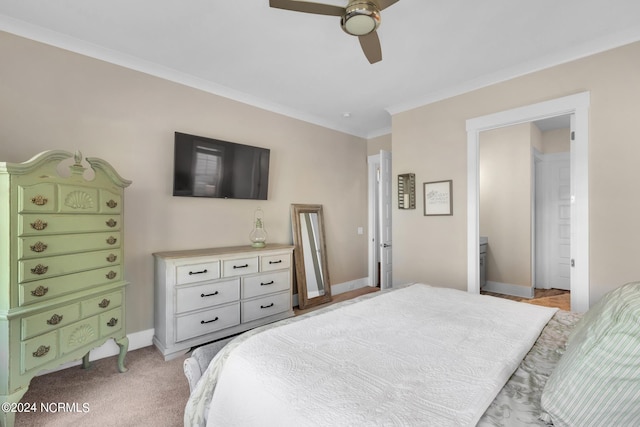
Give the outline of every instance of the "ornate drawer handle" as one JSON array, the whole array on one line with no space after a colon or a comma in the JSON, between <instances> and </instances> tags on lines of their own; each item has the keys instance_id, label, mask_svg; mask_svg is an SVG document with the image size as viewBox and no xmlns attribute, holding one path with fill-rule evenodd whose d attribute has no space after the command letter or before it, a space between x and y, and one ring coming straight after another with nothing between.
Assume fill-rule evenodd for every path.
<instances>
[{"instance_id":1,"label":"ornate drawer handle","mask_svg":"<svg viewBox=\"0 0 640 427\"><path fill-rule=\"evenodd\" d=\"M49 267L42 264L38 264L33 268L31 268L31 273L33 274L42 275L48 272L48 268Z\"/></svg>"},{"instance_id":2,"label":"ornate drawer handle","mask_svg":"<svg viewBox=\"0 0 640 427\"><path fill-rule=\"evenodd\" d=\"M115 254L110 254L110 255L106 257L106 259L107 261L112 263L116 261L117 257Z\"/></svg>"},{"instance_id":3,"label":"ornate drawer handle","mask_svg":"<svg viewBox=\"0 0 640 427\"><path fill-rule=\"evenodd\" d=\"M48 291L49 290L48 287L38 286L35 290L31 291L31 295L37 297L41 297L45 295Z\"/></svg>"},{"instance_id":4,"label":"ornate drawer handle","mask_svg":"<svg viewBox=\"0 0 640 427\"><path fill-rule=\"evenodd\" d=\"M246 264L245 265L237 266L235 266L234 264L233 269L237 269L246 268L250 265Z\"/></svg>"},{"instance_id":5,"label":"ornate drawer handle","mask_svg":"<svg viewBox=\"0 0 640 427\"><path fill-rule=\"evenodd\" d=\"M110 280L115 278L117 275L117 273L113 271L111 271L104 276L109 279L110 279Z\"/></svg>"},{"instance_id":6,"label":"ornate drawer handle","mask_svg":"<svg viewBox=\"0 0 640 427\"><path fill-rule=\"evenodd\" d=\"M263 309L269 308L274 306L274 303L272 303L270 304L265 306L261 305L260 308Z\"/></svg>"},{"instance_id":7,"label":"ornate drawer handle","mask_svg":"<svg viewBox=\"0 0 640 427\"><path fill-rule=\"evenodd\" d=\"M265 286L274 284L275 283L272 279L272 281L266 283L262 283L261 281L260 286Z\"/></svg>"},{"instance_id":8,"label":"ornate drawer handle","mask_svg":"<svg viewBox=\"0 0 640 427\"><path fill-rule=\"evenodd\" d=\"M35 245L30 245L30 247L31 251L36 252L38 253L43 252L48 248L48 245L42 242L39 241L34 244Z\"/></svg>"},{"instance_id":9,"label":"ornate drawer handle","mask_svg":"<svg viewBox=\"0 0 640 427\"><path fill-rule=\"evenodd\" d=\"M206 324L214 322L218 320L220 318L216 316L214 319L207 321L202 320L201 323L202 324Z\"/></svg>"},{"instance_id":10,"label":"ornate drawer handle","mask_svg":"<svg viewBox=\"0 0 640 427\"><path fill-rule=\"evenodd\" d=\"M205 294L203 292L201 295L202 298L212 296L218 295L219 293L219 291L215 291L215 292L209 294Z\"/></svg>"},{"instance_id":11,"label":"ornate drawer handle","mask_svg":"<svg viewBox=\"0 0 640 427\"><path fill-rule=\"evenodd\" d=\"M50 319L45 322L49 325L56 325L60 323L63 319L63 315L54 314Z\"/></svg>"},{"instance_id":12,"label":"ornate drawer handle","mask_svg":"<svg viewBox=\"0 0 640 427\"><path fill-rule=\"evenodd\" d=\"M32 198L31 197L31 202L36 205L38 206L42 206L46 204L48 201L49 200L45 197L41 195L37 195Z\"/></svg>"},{"instance_id":13,"label":"ornate drawer handle","mask_svg":"<svg viewBox=\"0 0 640 427\"><path fill-rule=\"evenodd\" d=\"M118 206L117 202L112 199L107 202L106 203L106 204L108 207L113 209L114 208Z\"/></svg>"},{"instance_id":14,"label":"ornate drawer handle","mask_svg":"<svg viewBox=\"0 0 640 427\"><path fill-rule=\"evenodd\" d=\"M189 271L189 275L202 274L204 274L208 272L208 271L209 270L205 269L201 271L194 271L196 272Z\"/></svg>"},{"instance_id":15,"label":"ornate drawer handle","mask_svg":"<svg viewBox=\"0 0 640 427\"><path fill-rule=\"evenodd\" d=\"M109 219L106 223L107 226L112 228L116 226L117 225L117 221L113 220L114 219Z\"/></svg>"},{"instance_id":16,"label":"ornate drawer handle","mask_svg":"<svg viewBox=\"0 0 640 427\"><path fill-rule=\"evenodd\" d=\"M34 352L32 353L33 357L42 357L46 355L50 350L50 346L46 346L42 345L38 347L38 349Z\"/></svg>"},{"instance_id":17,"label":"ornate drawer handle","mask_svg":"<svg viewBox=\"0 0 640 427\"><path fill-rule=\"evenodd\" d=\"M39 219L38 219L32 223L30 223L31 227L35 230L40 231L44 230L48 225L48 223Z\"/></svg>"},{"instance_id":18,"label":"ornate drawer handle","mask_svg":"<svg viewBox=\"0 0 640 427\"><path fill-rule=\"evenodd\" d=\"M114 245L117 241L117 239L115 237L111 236L105 241L110 245Z\"/></svg>"},{"instance_id":19,"label":"ornate drawer handle","mask_svg":"<svg viewBox=\"0 0 640 427\"><path fill-rule=\"evenodd\" d=\"M272 264L278 264L284 262L281 260L277 260L279 261L269 261L270 266Z\"/></svg>"},{"instance_id":20,"label":"ornate drawer handle","mask_svg":"<svg viewBox=\"0 0 640 427\"><path fill-rule=\"evenodd\" d=\"M112 327L116 326L117 325L118 319L114 318L112 318L107 322L107 326Z\"/></svg>"},{"instance_id":21,"label":"ornate drawer handle","mask_svg":"<svg viewBox=\"0 0 640 427\"><path fill-rule=\"evenodd\" d=\"M111 301L105 298L97 305L101 308L107 308L109 306L110 302Z\"/></svg>"}]
</instances>

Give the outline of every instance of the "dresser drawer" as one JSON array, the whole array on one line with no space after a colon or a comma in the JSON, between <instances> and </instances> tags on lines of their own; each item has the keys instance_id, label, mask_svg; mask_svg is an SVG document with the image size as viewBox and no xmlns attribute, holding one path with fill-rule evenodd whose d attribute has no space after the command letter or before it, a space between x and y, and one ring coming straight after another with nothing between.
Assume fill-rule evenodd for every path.
<instances>
[{"instance_id":1,"label":"dresser drawer","mask_svg":"<svg viewBox=\"0 0 640 427\"><path fill-rule=\"evenodd\" d=\"M20 283L52 277L88 270L120 264L122 257L122 253L121 249L117 248L115 250L111 250L64 255L53 257L31 259L18 262L18 280Z\"/></svg>"},{"instance_id":2,"label":"dresser drawer","mask_svg":"<svg viewBox=\"0 0 640 427\"><path fill-rule=\"evenodd\" d=\"M18 238L18 259L26 259L47 256L59 255L109 249L120 248L122 240L120 231L112 231L114 232L44 236L37 236Z\"/></svg>"},{"instance_id":3,"label":"dresser drawer","mask_svg":"<svg viewBox=\"0 0 640 427\"><path fill-rule=\"evenodd\" d=\"M225 281L178 288L176 294L176 313L182 313L214 306L239 300L240 290L239 278Z\"/></svg>"},{"instance_id":4,"label":"dresser drawer","mask_svg":"<svg viewBox=\"0 0 640 427\"><path fill-rule=\"evenodd\" d=\"M99 321L100 337L102 338L114 335L114 334L122 329L124 325L123 307L119 307L99 315Z\"/></svg>"},{"instance_id":5,"label":"dresser drawer","mask_svg":"<svg viewBox=\"0 0 640 427\"><path fill-rule=\"evenodd\" d=\"M108 215L88 215L84 216L57 214L46 215L38 214L26 214L18 216L18 236L28 236L73 233L96 232L105 232L115 230L120 230L122 225L122 220L120 214Z\"/></svg>"},{"instance_id":6,"label":"dresser drawer","mask_svg":"<svg viewBox=\"0 0 640 427\"><path fill-rule=\"evenodd\" d=\"M242 275L250 274L258 272L258 256L252 257L228 260L223 260L223 277L230 277Z\"/></svg>"},{"instance_id":7,"label":"dresser drawer","mask_svg":"<svg viewBox=\"0 0 640 427\"><path fill-rule=\"evenodd\" d=\"M100 189L100 198L99 211L102 213L118 213L122 212L122 197L119 193L111 191L104 189Z\"/></svg>"},{"instance_id":8,"label":"dresser drawer","mask_svg":"<svg viewBox=\"0 0 640 427\"><path fill-rule=\"evenodd\" d=\"M261 271L269 271L285 269L289 269L291 262L291 257L289 253L283 253L285 254L270 255L261 257Z\"/></svg>"},{"instance_id":9,"label":"dresser drawer","mask_svg":"<svg viewBox=\"0 0 640 427\"><path fill-rule=\"evenodd\" d=\"M187 315L176 317L176 341L180 341L214 332L219 330L240 324L240 305L237 303L226 306Z\"/></svg>"},{"instance_id":10,"label":"dresser drawer","mask_svg":"<svg viewBox=\"0 0 640 427\"><path fill-rule=\"evenodd\" d=\"M59 330L60 336L60 354L66 354L92 343L100 338L99 331L98 316L92 316L94 317L87 318L68 326L64 327Z\"/></svg>"},{"instance_id":11,"label":"dresser drawer","mask_svg":"<svg viewBox=\"0 0 640 427\"><path fill-rule=\"evenodd\" d=\"M254 276L243 278L242 289L242 298L246 299L271 293L279 292L290 289L290 275L288 270L278 272L262 274Z\"/></svg>"},{"instance_id":12,"label":"dresser drawer","mask_svg":"<svg viewBox=\"0 0 640 427\"><path fill-rule=\"evenodd\" d=\"M214 261L193 264L178 266L176 269L176 283L179 285L205 281L214 280L220 278L220 264L218 260Z\"/></svg>"},{"instance_id":13,"label":"dresser drawer","mask_svg":"<svg viewBox=\"0 0 640 427\"><path fill-rule=\"evenodd\" d=\"M122 281L121 266L114 266L57 277L19 284L19 304L22 305L43 301L66 294L112 282Z\"/></svg>"},{"instance_id":14,"label":"dresser drawer","mask_svg":"<svg viewBox=\"0 0 640 427\"><path fill-rule=\"evenodd\" d=\"M80 304L77 303L65 306L27 317L21 319L22 339L25 340L70 324L80 319Z\"/></svg>"},{"instance_id":15,"label":"dresser drawer","mask_svg":"<svg viewBox=\"0 0 640 427\"><path fill-rule=\"evenodd\" d=\"M58 330L21 342L21 372L24 373L57 358L58 354Z\"/></svg>"},{"instance_id":16,"label":"dresser drawer","mask_svg":"<svg viewBox=\"0 0 640 427\"><path fill-rule=\"evenodd\" d=\"M95 297L80 303L82 317L87 317L95 314L102 313L106 310L121 306L123 298L123 291L118 291Z\"/></svg>"},{"instance_id":17,"label":"dresser drawer","mask_svg":"<svg viewBox=\"0 0 640 427\"><path fill-rule=\"evenodd\" d=\"M52 183L41 183L28 186L18 186L18 212L54 212L56 209L56 185Z\"/></svg>"},{"instance_id":18,"label":"dresser drawer","mask_svg":"<svg viewBox=\"0 0 640 427\"><path fill-rule=\"evenodd\" d=\"M291 309L291 299L288 291L279 294L275 294L253 300L242 302L242 323L248 322L265 317L287 311Z\"/></svg>"}]
</instances>

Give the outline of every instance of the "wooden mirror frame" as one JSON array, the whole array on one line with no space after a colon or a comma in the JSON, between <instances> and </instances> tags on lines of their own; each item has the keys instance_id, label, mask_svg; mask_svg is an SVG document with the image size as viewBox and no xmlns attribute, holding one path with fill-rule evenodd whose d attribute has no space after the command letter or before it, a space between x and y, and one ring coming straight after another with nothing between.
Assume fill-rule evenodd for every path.
<instances>
[{"instance_id":1,"label":"wooden mirror frame","mask_svg":"<svg viewBox=\"0 0 640 427\"><path fill-rule=\"evenodd\" d=\"M331 285L327 263L324 226L323 210L322 205L310 204L291 204L291 214L293 238L295 247L294 252L294 257L298 295L298 304L300 309L307 308L326 303L331 301ZM306 277L306 269L304 261L301 224L299 219L301 213L316 213L318 216L318 245L320 249L320 255L321 267L324 285L324 294L316 297L309 298Z\"/></svg>"}]
</instances>

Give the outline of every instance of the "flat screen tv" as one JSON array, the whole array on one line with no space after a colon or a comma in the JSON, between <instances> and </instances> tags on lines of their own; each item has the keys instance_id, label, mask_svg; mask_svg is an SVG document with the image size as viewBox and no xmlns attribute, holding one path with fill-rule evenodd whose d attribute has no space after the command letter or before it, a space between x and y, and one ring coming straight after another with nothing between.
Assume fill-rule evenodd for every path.
<instances>
[{"instance_id":1,"label":"flat screen tv","mask_svg":"<svg viewBox=\"0 0 640 427\"><path fill-rule=\"evenodd\" d=\"M268 149L175 132L174 159L174 177L173 196L179 196L267 200L270 150Z\"/></svg>"}]
</instances>

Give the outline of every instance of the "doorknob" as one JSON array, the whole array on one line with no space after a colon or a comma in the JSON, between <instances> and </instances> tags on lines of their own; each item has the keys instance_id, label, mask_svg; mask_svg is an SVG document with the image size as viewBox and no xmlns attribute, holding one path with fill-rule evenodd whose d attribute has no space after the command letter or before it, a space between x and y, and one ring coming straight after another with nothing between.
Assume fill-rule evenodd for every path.
<instances>
[{"instance_id":1,"label":"doorknob","mask_svg":"<svg viewBox=\"0 0 640 427\"><path fill-rule=\"evenodd\" d=\"M391 246L391 244L384 243L382 246L384 248L392 247Z\"/></svg>"}]
</instances>

